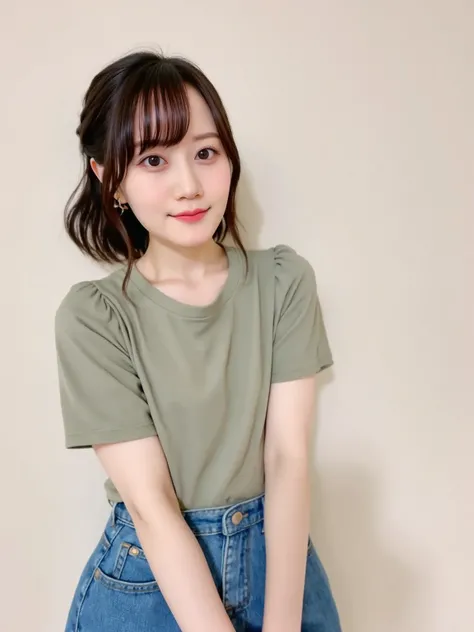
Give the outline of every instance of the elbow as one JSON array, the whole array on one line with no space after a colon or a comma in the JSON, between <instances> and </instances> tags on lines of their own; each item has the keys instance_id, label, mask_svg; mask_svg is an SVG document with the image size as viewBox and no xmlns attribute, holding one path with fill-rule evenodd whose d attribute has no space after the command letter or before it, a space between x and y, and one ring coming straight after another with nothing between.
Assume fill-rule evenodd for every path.
<instances>
[{"instance_id":1,"label":"elbow","mask_svg":"<svg viewBox=\"0 0 474 632\"><path fill-rule=\"evenodd\" d=\"M136 527L152 527L156 528L157 524L163 523L164 519L175 514L181 515L179 503L174 490L158 489L145 494L141 494L125 503L128 511Z\"/></svg>"},{"instance_id":2,"label":"elbow","mask_svg":"<svg viewBox=\"0 0 474 632\"><path fill-rule=\"evenodd\" d=\"M306 450L292 452L285 450L266 450L264 458L264 465L266 474L281 473L287 473L293 475L306 475L309 471L309 456Z\"/></svg>"}]
</instances>

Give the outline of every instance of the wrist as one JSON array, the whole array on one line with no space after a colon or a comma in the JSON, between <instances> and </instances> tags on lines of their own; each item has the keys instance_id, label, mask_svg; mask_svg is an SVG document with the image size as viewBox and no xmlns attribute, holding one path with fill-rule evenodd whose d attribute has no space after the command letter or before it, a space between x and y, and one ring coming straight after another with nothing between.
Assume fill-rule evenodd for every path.
<instances>
[{"instance_id":1,"label":"wrist","mask_svg":"<svg viewBox=\"0 0 474 632\"><path fill-rule=\"evenodd\" d=\"M291 621L280 618L270 619L268 616L265 620L265 615L264 618L262 632L301 632L301 616L298 621L292 620Z\"/></svg>"}]
</instances>

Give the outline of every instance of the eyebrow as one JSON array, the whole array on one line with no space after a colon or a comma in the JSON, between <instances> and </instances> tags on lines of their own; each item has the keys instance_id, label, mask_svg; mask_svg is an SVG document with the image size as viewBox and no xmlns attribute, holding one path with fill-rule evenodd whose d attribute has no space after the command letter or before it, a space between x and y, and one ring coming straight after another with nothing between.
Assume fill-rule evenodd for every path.
<instances>
[{"instance_id":1,"label":"eyebrow","mask_svg":"<svg viewBox=\"0 0 474 632\"><path fill-rule=\"evenodd\" d=\"M218 133L216 132L208 132L201 134L197 135L192 138L193 142L195 142L206 139L211 138L215 138L219 139L220 137ZM136 149L141 147L141 143L142 142L138 141L135 144Z\"/></svg>"},{"instance_id":2,"label":"eyebrow","mask_svg":"<svg viewBox=\"0 0 474 632\"><path fill-rule=\"evenodd\" d=\"M219 138L219 134L216 132L208 132L193 137L193 141L197 141L202 140L213 137L215 138Z\"/></svg>"}]
</instances>

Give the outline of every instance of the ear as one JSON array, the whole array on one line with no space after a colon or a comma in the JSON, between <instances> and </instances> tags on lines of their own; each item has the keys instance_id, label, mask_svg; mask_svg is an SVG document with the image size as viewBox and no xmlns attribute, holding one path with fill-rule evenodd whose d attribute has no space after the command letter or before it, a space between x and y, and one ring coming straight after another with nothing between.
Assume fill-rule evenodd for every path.
<instances>
[{"instance_id":1,"label":"ear","mask_svg":"<svg viewBox=\"0 0 474 632\"><path fill-rule=\"evenodd\" d=\"M96 160L92 158L90 160L90 165L93 171L101 183L102 183L103 178L104 166L98 164Z\"/></svg>"}]
</instances>

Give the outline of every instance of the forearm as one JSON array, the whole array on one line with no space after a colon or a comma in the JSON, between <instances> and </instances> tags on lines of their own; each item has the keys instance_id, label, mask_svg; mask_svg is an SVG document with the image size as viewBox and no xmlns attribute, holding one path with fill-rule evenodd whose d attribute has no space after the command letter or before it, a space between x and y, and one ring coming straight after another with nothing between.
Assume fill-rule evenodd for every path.
<instances>
[{"instance_id":1,"label":"forearm","mask_svg":"<svg viewBox=\"0 0 474 632\"><path fill-rule=\"evenodd\" d=\"M155 517L148 517L147 520L137 519L135 524L139 538L157 582L182 632L233 632L234 629L219 596L204 555L195 537L178 510L168 504L164 509L162 504Z\"/></svg>"},{"instance_id":2,"label":"forearm","mask_svg":"<svg viewBox=\"0 0 474 632\"><path fill-rule=\"evenodd\" d=\"M310 493L309 470L307 458L299 459L282 459L266 465L265 522L266 556L267 561L264 616L264 632L296 632L301 629L301 625L310 518Z\"/></svg>"}]
</instances>

